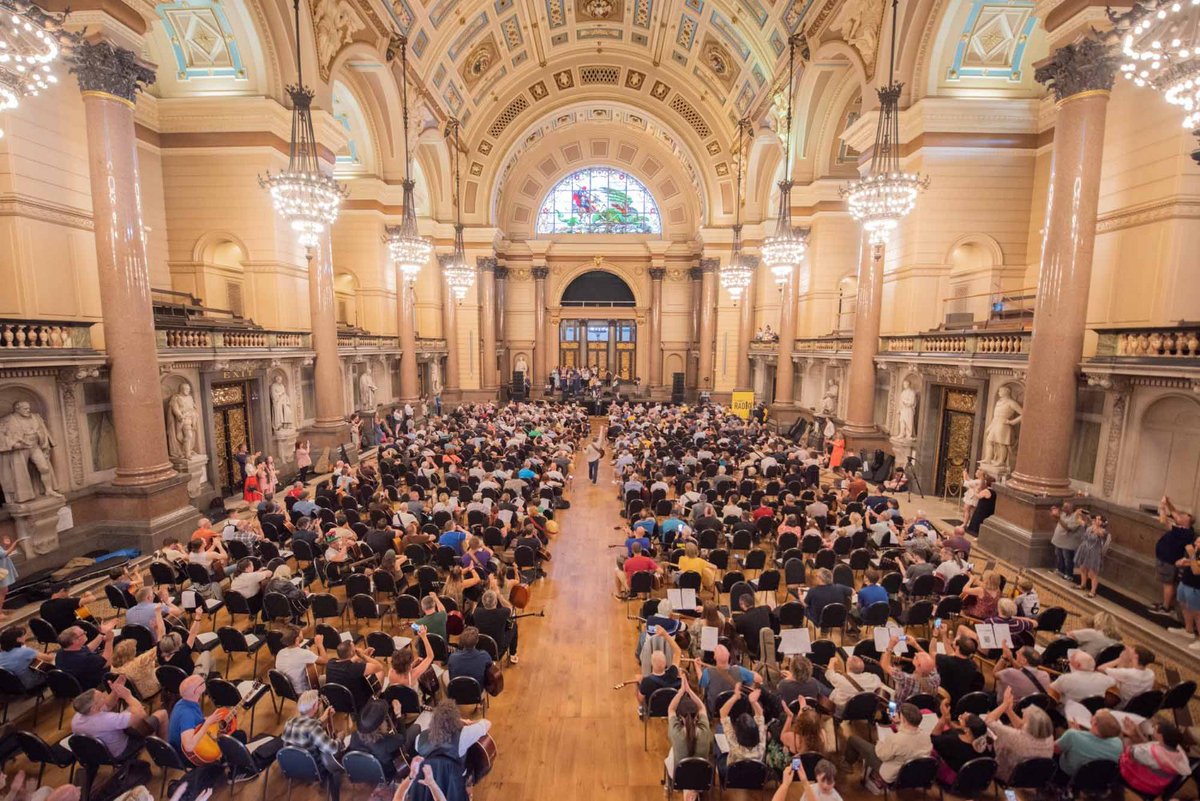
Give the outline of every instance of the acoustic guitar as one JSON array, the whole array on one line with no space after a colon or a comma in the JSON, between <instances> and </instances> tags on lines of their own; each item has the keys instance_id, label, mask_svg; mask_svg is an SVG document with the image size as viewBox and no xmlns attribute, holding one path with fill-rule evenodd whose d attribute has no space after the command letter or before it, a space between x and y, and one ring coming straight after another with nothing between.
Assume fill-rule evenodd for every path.
<instances>
[{"instance_id":1,"label":"acoustic guitar","mask_svg":"<svg viewBox=\"0 0 1200 801\"><path fill-rule=\"evenodd\" d=\"M220 762L222 757L218 743L218 737L223 734L231 734L237 730L238 726L236 711L231 708L219 708L217 712L217 720L206 727L203 722L192 730L197 736L193 743L192 749L183 748L184 754L194 765L208 765Z\"/></svg>"}]
</instances>

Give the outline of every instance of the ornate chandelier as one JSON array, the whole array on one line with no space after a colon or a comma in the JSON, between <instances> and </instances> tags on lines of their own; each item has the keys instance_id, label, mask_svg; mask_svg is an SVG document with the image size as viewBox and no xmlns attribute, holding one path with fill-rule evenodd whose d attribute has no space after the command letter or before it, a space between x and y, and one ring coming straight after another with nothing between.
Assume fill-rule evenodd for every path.
<instances>
[{"instance_id":1,"label":"ornate chandelier","mask_svg":"<svg viewBox=\"0 0 1200 801\"><path fill-rule=\"evenodd\" d=\"M428 262L433 250L432 243L418 233L414 196L415 181L411 178L409 139L409 114L407 88L406 37L399 35L394 37L388 51L389 59L398 48L401 62L402 110L404 137L406 175L403 184L403 212L401 224L385 226L386 240L391 258L401 272L404 283L413 284L423 266Z\"/></svg>"},{"instance_id":2,"label":"ornate chandelier","mask_svg":"<svg viewBox=\"0 0 1200 801\"><path fill-rule=\"evenodd\" d=\"M286 89L293 103L292 126L289 148L289 162L286 170L275 174L269 172L259 177L260 186L270 191L276 212L288 222L293 231L297 232L299 243L306 248L313 248L318 244L319 238L336 220L341 202L348 192L334 178L321 170L311 112L311 106L314 94L303 82L300 54L300 27L299 0L294 0L297 83Z\"/></svg>"},{"instance_id":3,"label":"ornate chandelier","mask_svg":"<svg viewBox=\"0 0 1200 801\"><path fill-rule=\"evenodd\" d=\"M1200 0L1140 0L1121 14L1109 8L1108 15L1120 40L1124 61L1120 69L1125 78L1140 86L1150 86L1163 94L1168 103L1179 106L1185 111L1183 126L1200 138ZM1200 163L1200 148L1192 154L1193 159Z\"/></svg>"},{"instance_id":4,"label":"ornate chandelier","mask_svg":"<svg viewBox=\"0 0 1200 801\"><path fill-rule=\"evenodd\" d=\"M763 262L769 267L777 284L785 284L793 270L802 260L807 248L806 231L793 227L790 194L793 184L791 179L790 146L792 137L794 69L795 50L799 39L799 34L793 34L789 39L788 95L785 147L784 176L779 182L779 207L777 215L777 227L774 235L765 239L761 250Z\"/></svg>"},{"instance_id":5,"label":"ornate chandelier","mask_svg":"<svg viewBox=\"0 0 1200 801\"><path fill-rule=\"evenodd\" d=\"M872 245L882 245L899 223L914 208L918 194L929 185L928 177L902 172L899 151L899 118L898 103L903 84L894 81L898 0L892 0L892 37L888 85L877 89L880 107L870 169L867 175L841 189L841 195L847 199L849 212L862 223Z\"/></svg>"},{"instance_id":6,"label":"ornate chandelier","mask_svg":"<svg viewBox=\"0 0 1200 801\"><path fill-rule=\"evenodd\" d=\"M48 14L28 0L0 0L0 111L15 109L23 97L35 96L58 82L50 66L61 54L63 46L78 39L79 35L66 33L62 27L66 16Z\"/></svg>"},{"instance_id":7,"label":"ornate chandelier","mask_svg":"<svg viewBox=\"0 0 1200 801\"><path fill-rule=\"evenodd\" d=\"M750 125L749 119L745 117L738 121L736 149L737 168L735 194L735 222L733 228L733 240L732 251L729 261L720 271L721 284L736 304L753 280L753 266L742 252L741 235L742 227L740 218L742 179L744 155L744 136Z\"/></svg>"},{"instance_id":8,"label":"ornate chandelier","mask_svg":"<svg viewBox=\"0 0 1200 801\"><path fill-rule=\"evenodd\" d=\"M447 124L447 137L452 136L452 144L454 155L454 179L455 183L454 198L456 213L455 236L452 254L443 263L442 268L448 285L459 302L463 300L474 282L476 272L466 261L461 215L460 146L460 121L452 117Z\"/></svg>"}]
</instances>

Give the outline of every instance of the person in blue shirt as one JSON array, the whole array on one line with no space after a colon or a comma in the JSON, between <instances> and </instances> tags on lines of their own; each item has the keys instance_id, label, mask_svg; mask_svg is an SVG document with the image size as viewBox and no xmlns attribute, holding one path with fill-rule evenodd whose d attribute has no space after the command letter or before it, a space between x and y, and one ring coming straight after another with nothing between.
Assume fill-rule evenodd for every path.
<instances>
[{"instance_id":1,"label":"person in blue shirt","mask_svg":"<svg viewBox=\"0 0 1200 801\"><path fill-rule=\"evenodd\" d=\"M53 656L42 653L25 645L27 629L19 624L5 628L0 634L0 667L16 675L26 689L32 689L45 683L45 675L34 668L38 663L53 664Z\"/></svg>"},{"instance_id":2,"label":"person in blue shirt","mask_svg":"<svg viewBox=\"0 0 1200 801\"><path fill-rule=\"evenodd\" d=\"M518 477L526 481L533 481L537 479L537 473L531 468L528 462L518 473Z\"/></svg>"},{"instance_id":3,"label":"person in blue shirt","mask_svg":"<svg viewBox=\"0 0 1200 801\"><path fill-rule=\"evenodd\" d=\"M451 527L440 536L438 542L438 546L446 546L452 548L458 556L462 556L464 552L464 545L468 537L467 533L459 529ZM447 525L453 526L452 522Z\"/></svg>"},{"instance_id":4,"label":"person in blue shirt","mask_svg":"<svg viewBox=\"0 0 1200 801\"><path fill-rule=\"evenodd\" d=\"M640 519L633 524L633 528L635 533L648 538L654 535L656 526L656 522L650 510L644 508L640 513Z\"/></svg>"},{"instance_id":5,"label":"person in blue shirt","mask_svg":"<svg viewBox=\"0 0 1200 801\"><path fill-rule=\"evenodd\" d=\"M627 551L627 556L633 557L633 545L638 544L641 548L641 552L649 554L651 551L651 545L649 539L644 536L635 535L632 531L627 531L627 536L624 543Z\"/></svg>"},{"instance_id":6,"label":"person in blue shirt","mask_svg":"<svg viewBox=\"0 0 1200 801\"><path fill-rule=\"evenodd\" d=\"M874 603L889 601L889 595L886 589L879 584L880 575L878 569L870 567L864 572L864 585L858 590L857 599L857 605L850 613L855 620L861 621L866 610Z\"/></svg>"},{"instance_id":7,"label":"person in blue shirt","mask_svg":"<svg viewBox=\"0 0 1200 801\"><path fill-rule=\"evenodd\" d=\"M458 640L458 648L448 657L448 669L451 680L463 676L474 678L479 684L481 688L486 688L486 674L493 661L490 655L486 652L477 648L480 634L478 629L472 625L464 629Z\"/></svg>"},{"instance_id":8,"label":"person in blue shirt","mask_svg":"<svg viewBox=\"0 0 1200 801\"><path fill-rule=\"evenodd\" d=\"M201 676L193 675L184 679L180 686L180 698L171 709L168 724L168 742L183 755L183 734L191 732L207 721L200 703L205 690L205 681Z\"/></svg>"},{"instance_id":9,"label":"person in blue shirt","mask_svg":"<svg viewBox=\"0 0 1200 801\"><path fill-rule=\"evenodd\" d=\"M660 530L663 542L668 545L678 536L679 530L683 528L684 523L680 516L680 510L676 507L671 510L670 514L660 525Z\"/></svg>"}]
</instances>

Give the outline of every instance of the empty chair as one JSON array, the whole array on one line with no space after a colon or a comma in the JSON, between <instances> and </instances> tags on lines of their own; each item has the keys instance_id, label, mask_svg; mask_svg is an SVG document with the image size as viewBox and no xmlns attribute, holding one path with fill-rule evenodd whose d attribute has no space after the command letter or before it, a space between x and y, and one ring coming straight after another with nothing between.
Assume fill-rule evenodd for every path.
<instances>
[{"instance_id":1,"label":"empty chair","mask_svg":"<svg viewBox=\"0 0 1200 801\"><path fill-rule=\"evenodd\" d=\"M387 783L387 778L379 761L373 754L359 751L351 751L344 755L342 762L348 780L353 784L359 784L374 788Z\"/></svg>"},{"instance_id":2,"label":"empty chair","mask_svg":"<svg viewBox=\"0 0 1200 801\"><path fill-rule=\"evenodd\" d=\"M60 744L51 745L33 732L19 730L15 732L16 742L28 760L38 765L38 770L36 787L40 787L42 782L46 766L51 765L61 768L70 768L70 778L73 783L76 761L72 752Z\"/></svg>"},{"instance_id":3,"label":"empty chair","mask_svg":"<svg viewBox=\"0 0 1200 801\"><path fill-rule=\"evenodd\" d=\"M19 677L7 669L0 668L0 702L3 706L3 723L7 723L10 705L13 701L31 697L36 697L36 704L40 705L43 690L40 686L33 689L26 688Z\"/></svg>"},{"instance_id":4,"label":"empty chair","mask_svg":"<svg viewBox=\"0 0 1200 801\"><path fill-rule=\"evenodd\" d=\"M1120 780L1118 762L1107 760L1093 760L1080 767L1070 783L1070 790L1072 798L1108 798Z\"/></svg>"},{"instance_id":5,"label":"empty chair","mask_svg":"<svg viewBox=\"0 0 1200 801\"><path fill-rule=\"evenodd\" d=\"M650 718L667 718L668 709L677 691L667 688L661 688L654 691L647 700L643 716L644 750L648 750L648 731Z\"/></svg>"},{"instance_id":6,"label":"empty chair","mask_svg":"<svg viewBox=\"0 0 1200 801\"><path fill-rule=\"evenodd\" d=\"M1057 770L1057 764L1053 758L1047 757L1038 757L1021 760L1014 766L1007 781L1002 780L997 776L995 782L998 786L1019 789L1037 790L1048 785Z\"/></svg>"},{"instance_id":7,"label":"empty chair","mask_svg":"<svg viewBox=\"0 0 1200 801\"><path fill-rule=\"evenodd\" d=\"M769 769L764 762L757 760L740 760L727 764L724 787L728 789L758 790L762 789L769 775Z\"/></svg>"},{"instance_id":8,"label":"empty chair","mask_svg":"<svg viewBox=\"0 0 1200 801\"><path fill-rule=\"evenodd\" d=\"M691 791L702 794L707 792L712 786L713 772L713 766L708 759L697 757L691 757L680 760L675 766L673 776L667 776L666 787L669 796L674 790L684 791Z\"/></svg>"},{"instance_id":9,"label":"empty chair","mask_svg":"<svg viewBox=\"0 0 1200 801\"><path fill-rule=\"evenodd\" d=\"M229 783L230 796L234 796L236 782L249 780L262 775L262 799L266 798L269 770L281 745L280 740L273 738L252 752L247 745L229 735L222 734L218 738L218 746L223 759Z\"/></svg>"},{"instance_id":10,"label":"empty chair","mask_svg":"<svg viewBox=\"0 0 1200 801\"><path fill-rule=\"evenodd\" d=\"M258 653L266 643L265 639L261 639L253 634L246 634L231 626L225 626L218 629L218 639L227 656L224 674L227 678L235 654L244 653L254 658L254 675L257 675Z\"/></svg>"},{"instance_id":11,"label":"empty chair","mask_svg":"<svg viewBox=\"0 0 1200 801\"><path fill-rule=\"evenodd\" d=\"M778 607L777 613L781 628L800 628L806 626L805 608L799 603L794 601L790 601Z\"/></svg>"},{"instance_id":12,"label":"empty chair","mask_svg":"<svg viewBox=\"0 0 1200 801\"><path fill-rule=\"evenodd\" d=\"M884 795L886 800L890 791L914 789L927 790L932 786L936 778L938 761L930 756L907 761L902 765L895 781L884 785Z\"/></svg>"},{"instance_id":13,"label":"empty chair","mask_svg":"<svg viewBox=\"0 0 1200 801\"><path fill-rule=\"evenodd\" d=\"M290 801L293 788L293 783L298 781L307 784L319 784L322 780L322 775L315 760L308 751L290 746L284 746L276 755L276 762L280 770L288 781L288 801Z\"/></svg>"},{"instance_id":14,"label":"empty chair","mask_svg":"<svg viewBox=\"0 0 1200 801\"><path fill-rule=\"evenodd\" d=\"M963 798L981 798L986 790L990 787L996 775L998 767L996 760L989 757L978 757L965 762L957 773L954 781L948 789L953 794Z\"/></svg>"},{"instance_id":15,"label":"empty chair","mask_svg":"<svg viewBox=\"0 0 1200 801\"><path fill-rule=\"evenodd\" d=\"M483 689L475 678L468 676L459 676L450 680L446 689L447 696L460 706L474 706L482 709L483 714L486 718L487 706L487 696Z\"/></svg>"}]
</instances>

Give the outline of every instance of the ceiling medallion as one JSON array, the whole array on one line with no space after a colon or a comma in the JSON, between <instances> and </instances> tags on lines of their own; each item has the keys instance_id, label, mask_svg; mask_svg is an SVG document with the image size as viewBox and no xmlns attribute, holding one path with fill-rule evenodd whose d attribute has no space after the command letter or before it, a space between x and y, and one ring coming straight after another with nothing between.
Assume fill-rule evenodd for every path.
<instances>
[{"instance_id":1,"label":"ceiling medallion","mask_svg":"<svg viewBox=\"0 0 1200 801\"><path fill-rule=\"evenodd\" d=\"M584 10L592 17L598 19L606 19L614 12L614 6L610 0L587 0L584 6Z\"/></svg>"}]
</instances>

